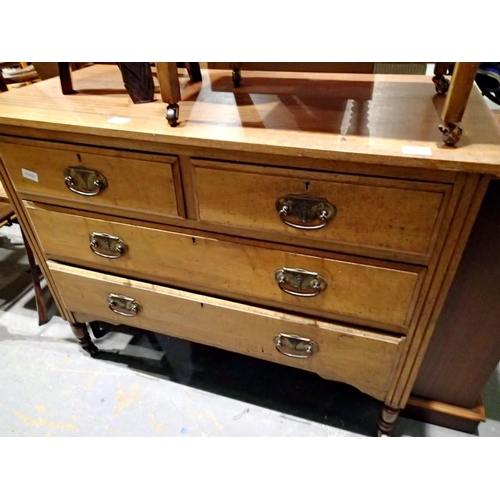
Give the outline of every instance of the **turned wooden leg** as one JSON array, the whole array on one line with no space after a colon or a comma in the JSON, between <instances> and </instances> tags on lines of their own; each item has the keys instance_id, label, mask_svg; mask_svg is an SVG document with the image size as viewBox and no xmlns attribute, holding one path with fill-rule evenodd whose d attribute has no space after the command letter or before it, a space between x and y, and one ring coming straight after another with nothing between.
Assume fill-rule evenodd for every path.
<instances>
[{"instance_id":1,"label":"turned wooden leg","mask_svg":"<svg viewBox=\"0 0 500 500\"><path fill-rule=\"evenodd\" d=\"M58 62L59 74L62 91L63 94L66 95L74 94L75 92L72 85L71 71L69 62Z\"/></svg>"},{"instance_id":2,"label":"turned wooden leg","mask_svg":"<svg viewBox=\"0 0 500 500\"><path fill-rule=\"evenodd\" d=\"M394 408L384 404L381 411L377 426L378 428L378 437L389 437L400 411L400 408Z\"/></svg>"},{"instance_id":3,"label":"turned wooden leg","mask_svg":"<svg viewBox=\"0 0 500 500\"><path fill-rule=\"evenodd\" d=\"M442 63L435 63L434 72L434 76L432 80L434 83L436 92L443 95L446 94L449 88L449 80L444 76L447 72L450 66L450 62Z\"/></svg>"},{"instance_id":4,"label":"turned wooden leg","mask_svg":"<svg viewBox=\"0 0 500 500\"><path fill-rule=\"evenodd\" d=\"M457 62L454 68L450 88L447 95L442 115L443 124L438 127L443 135L443 140L446 145L453 146L458 142L462 134L462 130L459 124L462 120L473 84L479 67L479 63L465 63Z\"/></svg>"},{"instance_id":5,"label":"turned wooden leg","mask_svg":"<svg viewBox=\"0 0 500 500\"><path fill-rule=\"evenodd\" d=\"M89 334L87 328L86 324L80 323L70 324L72 331L81 347L93 357L97 355L98 349L92 342Z\"/></svg>"},{"instance_id":6,"label":"turned wooden leg","mask_svg":"<svg viewBox=\"0 0 500 500\"><path fill-rule=\"evenodd\" d=\"M38 314L39 322L39 326L40 326L48 322L47 312L46 308L46 304L44 299L40 282L39 272L39 268L36 264L35 258L32 250L25 236L23 231L21 231L29 264L29 270L34 288L35 294L35 300Z\"/></svg>"}]
</instances>

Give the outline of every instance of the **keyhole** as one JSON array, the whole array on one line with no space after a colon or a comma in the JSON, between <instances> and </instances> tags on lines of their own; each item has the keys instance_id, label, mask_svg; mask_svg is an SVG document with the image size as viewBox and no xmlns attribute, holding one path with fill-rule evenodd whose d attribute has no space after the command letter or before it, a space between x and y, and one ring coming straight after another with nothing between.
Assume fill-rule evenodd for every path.
<instances>
[{"instance_id":1,"label":"keyhole","mask_svg":"<svg viewBox=\"0 0 500 500\"><path fill-rule=\"evenodd\" d=\"M192 244L196 244L196 241L194 237L192 239Z\"/></svg>"},{"instance_id":2,"label":"keyhole","mask_svg":"<svg viewBox=\"0 0 500 500\"><path fill-rule=\"evenodd\" d=\"M308 191L310 183L308 180L306 183L305 181L305 190Z\"/></svg>"},{"instance_id":3,"label":"keyhole","mask_svg":"<svg viewBox=\"0 0 500 500\"><path fill-rule=\"evenodd\" d=\"M81 163L82 163L81 156L80 154L77 154L78 161Z\"/></svg>"}]
</instances>

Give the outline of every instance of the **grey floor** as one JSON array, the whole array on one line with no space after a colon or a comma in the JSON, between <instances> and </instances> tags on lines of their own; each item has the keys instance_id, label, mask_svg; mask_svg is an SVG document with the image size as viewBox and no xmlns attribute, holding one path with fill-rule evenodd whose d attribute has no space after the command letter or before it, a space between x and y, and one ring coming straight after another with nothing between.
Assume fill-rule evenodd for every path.
<instances>
[{"instance_id":1,"label":"grey floor","mask_svg":"<svg viewBox=\"0 0 500 500\"><path fill-rule=\"evenodd\" d=\"M18 226L0 229L0 436L255 436L307 436L312 437L373 436L380 403L346 385L323 380L313 374L168 337L126 328L115 328L95 343L100 347L100 359L92 359L78 347L66 323L62 320L50 301L50 322L39 328L24 248ZM485 389L484 398L488 420L480 425L476 436L500 436L500 371L495 371ZM394 431L394 436L473 436L467 434L401 417Z\"/></svg>"}]
</instances>

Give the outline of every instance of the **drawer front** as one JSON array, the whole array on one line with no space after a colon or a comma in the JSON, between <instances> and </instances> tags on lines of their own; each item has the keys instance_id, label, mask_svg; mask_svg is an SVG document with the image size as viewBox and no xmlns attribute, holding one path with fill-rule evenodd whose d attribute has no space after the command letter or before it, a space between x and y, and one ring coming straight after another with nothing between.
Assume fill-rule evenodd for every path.
<instances>
[{"instance_id":1,"label":"drawer front","mask_svg":"<svg viewBox=\"0 0 500 500\"><path fill-rule=\"evenodd\" d=\"M384 399L391 381L391 374L399 356L404 339L394 336L379 334L245 305L121 278L90 271L85 271L48 261L57 287L68 310L72 311L79 321L98 319L117 324L124 324L197 342L315 372L326 378L346 382L379 399Z\"/></svg>"},{"instance_id":2,"label":"drawer front","mask_svg":"<svg viewBox=\"0 0 500 500\"><path fill-rule=\"evenodd\" d=\"M89 209L114 213L118 209L133 212L139 212L147 217L148 214L159 216L178 217L184 216L183 202L180 189L176 191L175 186L178 167L176 157L124 153L106 150L101 153L94 149L81 148L63 149L56 149L4 143L0 145L0 153L17 191L26 199L32 194L46 196L59 200L64 204L87 205Z\"/></svg>"},{"instance_id":3,"label":"drawer front","mask_svg":"<svg viewBox=\"0 0 500 500\"><path fill-rule=\"evenodd\" d=\"M337 244L343 247L347 245L359 253L361 249L427 256L431 254L444 207L452 186L445 184L385 179L346 175L329 174L263 167L254 167L193 159L198 218L202 221L223 226L265 232L270 235L286 236L311 245Z\"/></svg>"},{"instance_id":4,"label":"drawer front","mask_svg":"<svg viewBox=\"0 0 500 500\"><path fill-rule=\"evenodd\" d=\"M25 205L43 249L48 258L177 286L260 304L364 324L377 326L403 332L410 319L424 270L415 266L396 265L392 266L356 262L311 256L284 250L280 247L266 248L249 244L224 241L202 236L162 230L63 213L28 202ZM122 250L115 250L119 239ZM92 239L94 248L89 247Z\"/></svg>"}]
</instances>

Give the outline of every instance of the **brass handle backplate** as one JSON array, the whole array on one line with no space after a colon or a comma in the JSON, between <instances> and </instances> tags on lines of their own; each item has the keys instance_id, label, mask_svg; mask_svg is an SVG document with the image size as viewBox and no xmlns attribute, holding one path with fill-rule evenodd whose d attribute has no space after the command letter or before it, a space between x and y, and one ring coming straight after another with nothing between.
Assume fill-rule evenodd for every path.
<instances>
[{"instance_id":1,"label":"brass handle backplate","mask_svg":"<svg viewBox=\"0 0 500 500\"><path fill-rule=\"evenodd\" d=\"M327 283L325 279L316 273L300 269L281 268L275 272L275 279L281 290L291 295L302 297L315 297L323 290L327 288Z\"/></svg>"},{"instance_id":2,"label":"brass handle backplate","mask_svg":"<svg viewBox=\"0 0 500 500\"><path fill-rule=\"evenodd\" d=\"M301 359L307 359L314 355L318 350L318 345L310 339L290 334L281 333L274 338L276 349L282 354L289 357Z\"/></svg>"},{"instance_id":3,"label":"brass handle backplate","mask_svg":"<svg viewBox=\"0 0 500 500\"><path fill-rule=\"evenodd\" d=\"M65 183L69 190L77 194L84 196L96 196L103 190L107 188L108 184L106 178L97 171L80 167L67 167L64 172L64 177Z\"/></svg>"},{"instance_id":4,"label":"brass handle backplate","mask_svg":"<svg viewBox=\"0 0 500 500\"><path fill-rule=\"evenodd\" d=\"M111 310L115 313L119 315L130 317L137 316L142 309L141 305L134 299L123 295L116 294L110 293L108 296L108 305Z\"/></svg>"},{"instance_id":5,"label":"brass handle backplate","mask_svg":"<svg viewBox=\"0 0 500 500\"><path fill-rule=\"evenodd\" d=\"M336 213L336 207L323 198L315 198L302 195L294 195L290 194L281 198L276 201L276 209L282 222L291 227L298 229L310 230L323 228L333 219Z\"/></svg>"},{"instance_id":6,"label":"brass handle backplate","mask_svg":"<svg viewBox=\"0 0 500 500\"><path fill-rule=\"evenodd\" d=\"M92 232L90 236L90 249L98 256L110 259L117 259L125 254L128 248L125 242L119 238L110 234L102 233Z\"/></svg>"}]
</instances>

